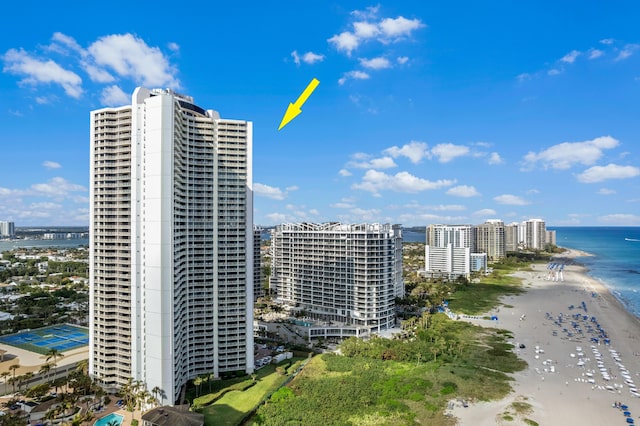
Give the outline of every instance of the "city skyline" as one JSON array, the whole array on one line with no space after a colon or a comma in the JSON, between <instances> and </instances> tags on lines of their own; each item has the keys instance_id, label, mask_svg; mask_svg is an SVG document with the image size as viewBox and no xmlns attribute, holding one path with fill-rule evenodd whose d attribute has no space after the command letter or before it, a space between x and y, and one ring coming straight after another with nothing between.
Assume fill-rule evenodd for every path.
<instances>
[{"instance_id":1,"label":"city skyline","mask_svg":"<svg viewBox=\"0 0 640 426\"><path fill-rule=\"evenodd\" d=\"M7 14L30 19L27 27L18 19L8 21L0 50L4 163L0 176L0 218L20 226L57 225L89 225L88 116L91 109L129 104L135 86L166 87L194 95L197 105L213 105L224 117L241 117L254 122L255 224L269 226L287 222L401 223L405 226L424 226L430 223L480 223L498 217L506 223L541 216L549 227L572 225L640 225L640 150L636 102L640 89L640 35L634 17L640 6L623 2L600 4L538 2L534 5L491 4L426 5L415 1L304 5L288 2L274 10L266 4L205 6L182 12L180 22L151 14L142 5L126 3L126 15L116 6L100 10L101 19L90 19L95 11L89 6L75 19L50 19L59 11L52 5L10 4ZM277 128L285 111L314 77L321 81L296 118L279 132Z\"/></svg>"}]
</instances>

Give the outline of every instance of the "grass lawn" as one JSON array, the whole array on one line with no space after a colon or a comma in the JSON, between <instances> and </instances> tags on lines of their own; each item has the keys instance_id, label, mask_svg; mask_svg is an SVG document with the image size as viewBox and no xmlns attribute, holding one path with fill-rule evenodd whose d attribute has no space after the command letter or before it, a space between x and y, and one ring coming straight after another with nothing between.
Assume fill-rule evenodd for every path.
<instances>
[{"instance_id":1,"label":"grass lawn","mask_svg":"<svg viewBox=\"0 0 640 426\"><path fill-rule=\"evenodd\" d=\"M453 312L471 315L477 315L485 313L499 305L499 300L502 296L514 294L518 294L524 291L521 287L521 280L517 278L502 274L496 276L485 278L479 283L475 283L459 286L455 292L449 298L449 307Z\"/></svg>"},{"instance_id":2,"label":"grass lawn","mask_svg":"<svg viewBox=\"0 0 640 426\"><path fill-rule=\"evenodd\" d=\"M275 366L269 365L258 371L257 384L244 391L231 391L226 393L219 399L209 406L203 407L200 411L205 417L205 425L224 425L233 426L238 425L241 419L250 411L263 400L263 398L280 387L288 377L275 372Z\"/></svg>"}]
</instances>

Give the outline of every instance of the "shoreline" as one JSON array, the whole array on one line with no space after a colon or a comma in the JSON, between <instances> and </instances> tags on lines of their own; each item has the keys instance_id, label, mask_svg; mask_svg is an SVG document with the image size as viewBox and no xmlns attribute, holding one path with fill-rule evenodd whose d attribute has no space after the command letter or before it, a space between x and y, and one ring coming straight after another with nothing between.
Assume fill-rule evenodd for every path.
<instances>
[{"instance_id":1,"label":"shoreline","mask_svg":"<svg viewBox=\"0 0 640 426\"><path fill-rule=\"evenodd\" d=\"M640 318L628 310L606 284L588 274L588 268L574 259L591 255L582 250L568 249L555 257L555 261L564 261L564 281L547 280L547 264L533 264L531 271L519 271L514 275L521 278L525 293L501 298L503 305L488 313L499 317L497 321L470 320L478 325L506 329L513 333L514 351L529 364L526 369L513 375L512 392L502 400L472 403L467 409L456 403L450 414L458 419L459 425L484 425L507 424L511 425L552 424L626 424L623 411L612 406L621 401L636 420L640 414L640 398L631 392L640 384ZM531 409L516 410L523 405ZM603 336L609 339L610 344L606 344Z\"/></svg>"},{"instance_id":2,"label":"shoreline","mask_svg":"<svg viewBox=\"0 0 640 426\"><path fill-rule=\"evenodd\" d=\"M594 280L600 283L622 306L626 310L632 315L640 320L640 311L635 310L633 303L624 298L622 294L614 287L607 283L606 279L601 278L591 275L588 267L580 262L575 263L582 266L586 269L584 273ZM597 255L582 250L565 247L559 247L573 254L573 258L580 257L592 257Z\"/></svg>"}]
</instances>

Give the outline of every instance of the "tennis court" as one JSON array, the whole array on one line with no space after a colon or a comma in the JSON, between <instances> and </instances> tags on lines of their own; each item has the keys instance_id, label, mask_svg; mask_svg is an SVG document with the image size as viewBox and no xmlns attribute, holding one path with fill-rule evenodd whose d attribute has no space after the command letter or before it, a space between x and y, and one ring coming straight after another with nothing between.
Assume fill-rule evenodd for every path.
<instances>
[{"instance_id":1,"label":"tennis court","mask_svg":"<svg viewBox=\"0 0 640 426\"><path fill-rule=\"evenodd\" d=\"M89 338L87 329L67 324L61 324L28 331L26 331L4 336L0 336L0 342L16 347L41 354L47 354L52 348L62 352L88 345Z\"/></svg>"}]
</instances>

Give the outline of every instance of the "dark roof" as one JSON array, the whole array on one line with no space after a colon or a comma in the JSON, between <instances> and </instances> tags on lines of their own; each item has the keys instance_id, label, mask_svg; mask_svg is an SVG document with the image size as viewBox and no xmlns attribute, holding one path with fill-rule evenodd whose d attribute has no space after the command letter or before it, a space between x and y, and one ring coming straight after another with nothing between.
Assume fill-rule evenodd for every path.
<instances>
[{"instance_id":1,"label":"dark roof","mask_svg":"<svg viewBox=\"0 0 640 426\"><path fill-rule=\"evenodd\" d=\"M180 405L178 406L163 406L151 410L142 415L142 419L158 426L204 426L204 416L205 415L189 411L189 405Z\"/></svg>"}]
</instances>

